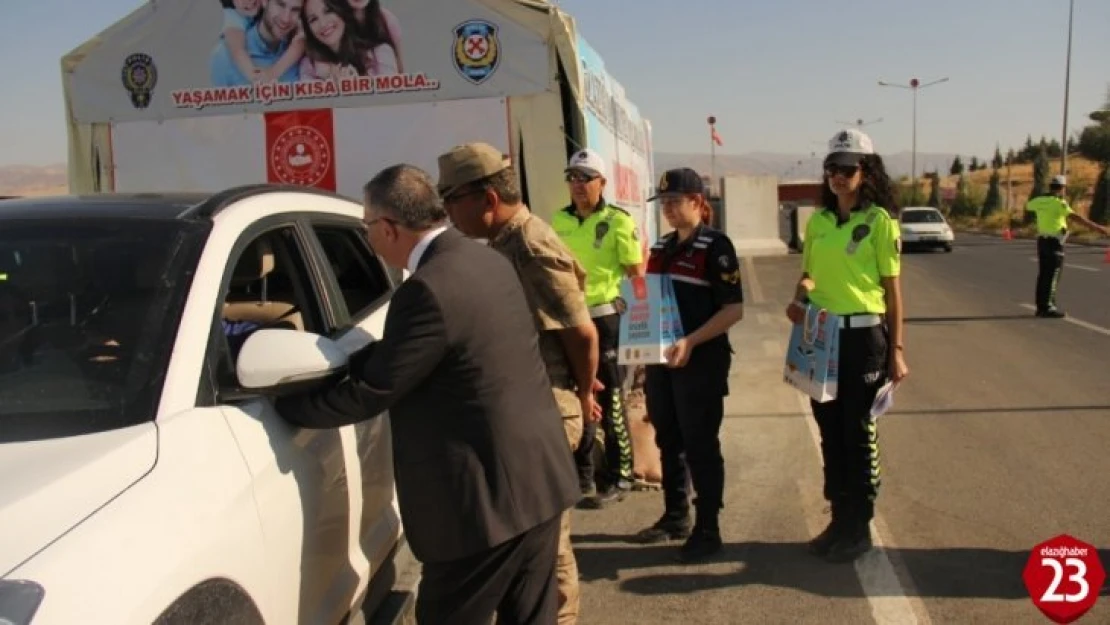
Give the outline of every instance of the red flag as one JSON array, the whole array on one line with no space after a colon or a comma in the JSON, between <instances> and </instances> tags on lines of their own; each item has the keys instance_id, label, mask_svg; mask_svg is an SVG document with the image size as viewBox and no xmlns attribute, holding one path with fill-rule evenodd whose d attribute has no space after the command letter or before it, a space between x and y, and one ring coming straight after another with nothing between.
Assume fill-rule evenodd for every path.
<instances>
[{"instance_id":1,"label":"red flag","mask_svg":"<svg viewBox=\"0 0 1110 625\"><path fill-rule=\"evenodd\" d=\"M332 109L318 109L265 113L267 180L271 183L290 184L316 187L332 191L336 191L336 173Z\"/></svg>"},{"instance_id":2,"label":"red flag","mask_svg":"<svg viewBox=\"0 0 1110 625\"><path fill-rule=\"evenodd\" d=\"M711 140L719 146L723 146L723 142L720 136L716 131L715 127L711 127Z\"/></svg>"}]
</instances>

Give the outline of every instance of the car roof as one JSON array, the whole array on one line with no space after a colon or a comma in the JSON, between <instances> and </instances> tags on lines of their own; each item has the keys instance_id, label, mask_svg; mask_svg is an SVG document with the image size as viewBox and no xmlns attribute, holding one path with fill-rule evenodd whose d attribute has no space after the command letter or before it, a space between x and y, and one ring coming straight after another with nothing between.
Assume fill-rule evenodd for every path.
<instances>
[{"instance_id":1,"label":"car roof","mask_svg":"<svg viewBox=\"0 0 1110 625\"><path fill-rule=\"evenodd\" d=\"M107 193L103 194L48 196L0 200L0 219L64 218L68 217L101 218L118 218L137 217L173 219L209 198L212 194L196 193Z\"/></svg>"},{"instance_id":2,"label":"car roof","mask_svg":"<svg viewBox=\"0 0 1110 625\"><path fill-rule=\"evenodd\" d=\"M218 192L108 193L46 196L11 199L0 199L0 219L117 218L208 220L226 206L251 196L276 192L294 192L351 200L337 194L310 187L294 185L256 184L236 187Z\"/></svg>"}]
</instances>

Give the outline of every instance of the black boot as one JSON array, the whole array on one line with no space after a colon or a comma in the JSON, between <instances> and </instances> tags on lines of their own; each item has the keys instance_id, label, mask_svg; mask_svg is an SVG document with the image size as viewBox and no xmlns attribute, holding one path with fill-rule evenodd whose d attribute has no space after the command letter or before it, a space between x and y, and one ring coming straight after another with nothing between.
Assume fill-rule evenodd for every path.
<instances>
[{"instance_id":1,"label":"black boot","mask_svg":"<svg viewBox=\"0 0 1110 625\"><path fill-rule=\"evenodd\" d=\"M632 538L632 542L643 544L650 544L663 542L669 540L680 540L689 537L691 533L691 523L688 512L666 513L653 525L639 532Z\"/></svg>"},{"instance_id":2,"label":"black boot","mask_svg":"<svg viewBox=\"0 0 1110 625\"><path fill-rule=\"evenodd\" d=\"M873 515L873 502L868 500L851 505L846 508L843 529L840 535L829 548L825 556L826 561L834 563L847 563L855 560L872 549L873 545L870 527L870 521Z\"/></svg>"},{"instance_id":3,"label":"black boot","mask_svg":"<svg viewBox=\"0 0 1110 625\"><path fill-rule=\"evenodd\" d=\"M719 529L719 506L707 508L699 506L694 528L689 537L681 548L679 558L683 562L693 562L701 560L719 552L722 548L722 542Z\"/></svg>"},{"instance_id":4,"label":"black boot","mask_svg":"<svg viewBox=\"0 0 1110 625\"><path fill-rule=\"evenodd\" d=\"M830 548L843 532L844 524L845 505L842 501L836 500L830 501L831 515L831 519L825 529L808 543L808 549L811 554L820 557L824 557L828 552Z\"/></svg>"}]
</instances>

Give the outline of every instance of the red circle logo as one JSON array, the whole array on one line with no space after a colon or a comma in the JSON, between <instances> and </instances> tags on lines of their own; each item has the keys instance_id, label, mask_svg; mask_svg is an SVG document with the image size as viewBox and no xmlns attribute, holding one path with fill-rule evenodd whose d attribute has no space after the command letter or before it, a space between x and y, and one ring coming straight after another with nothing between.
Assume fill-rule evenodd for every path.
<instances>
[{"instance_id":1,"label":"red circle logo","mask_svg":"<svg viewBox=\"0 0 1110 625\"><path fill-rule=\"evenodd\" d=\"M298 185L314 186L321 182L327 173L331 164L332 154L326 138L317 130L308 126L293 126L282 132L274 142L270 156L273 172L281 182Z\"/></svg>"},{"instance_id":2,"label":"red circle logo","mask_svg":"<svg viewBox=\"0 0 1110 625\"><path fill-rule=\"evenodd\" d=\"M1023 573L1023 579L1034 605L1047 617L1057 623L1071 623L1087 613L1097 601L1106 577L1097 549L1089 544L1065 534L1051 539L1035 546L1031 552Z\"/></svg>"}]
</instances>

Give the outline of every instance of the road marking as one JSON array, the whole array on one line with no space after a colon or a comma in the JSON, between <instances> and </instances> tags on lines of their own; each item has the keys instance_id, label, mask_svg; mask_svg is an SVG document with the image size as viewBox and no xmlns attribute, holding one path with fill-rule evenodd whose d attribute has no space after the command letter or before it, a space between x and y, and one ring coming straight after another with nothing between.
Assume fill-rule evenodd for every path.
<instances>
[{"instance_id":1,"label":"road marking","mask_svg":"<svg viewBox=\"0 0 1110 625\"><path fill-rule=\"evenodd\" d=\"M1077 265L1069 263L1064 263L1064 267L1080 270L1095 272L1099 272L1101 269L1081 265ZM1037 262L1038 258L1034 257L1030 257L1030 261Z\"/></svg>"},{"instance_id":2,"label":"road marking","mask_svg":"<svg viewBox=\"0 0 1110 625\"><path fill-rule=\"evenodd\" d=\"M764 303L764 295L756 272L754 260L751 256L744 256L743 261L748 277L749 289L752 296L752 304L758 304Z\"/></svg>"},{"instance_id":3,"label":"road marking","mask_svg":"<svg viewBox=\"0 0 1110 625\"><path fill-rule=\"evenodd\" d=\"M872 533L874 549L854 563L857 576L871 608L873 618L878 625L911 624L929 625L931 621L920 599L913 601L909 598L917 593L906 592L913 586L900 560L898 569L905 573L900 578L886 548L889 543L884 538L888 530L880 515L876 511L872 523ZM820 458L820 433L810 413L811 407L808 398L799 392L797 396L801 413L807 425Z\"/></svg>"},{"instance_id":4,"label":"road marking","mask_svg":"<svg viewBox=\"0 0 1110 625\"><path fill-rule=\"evenodd\" d=\"M1061 320L1086 329L1108 336L1110 336L1110 329L1106 328L1068 316L1062 319ZM1029 304L1020 304L1021 307L1032 311L1036 311L1036 307Z\"/></svg>"}]
</instances>

